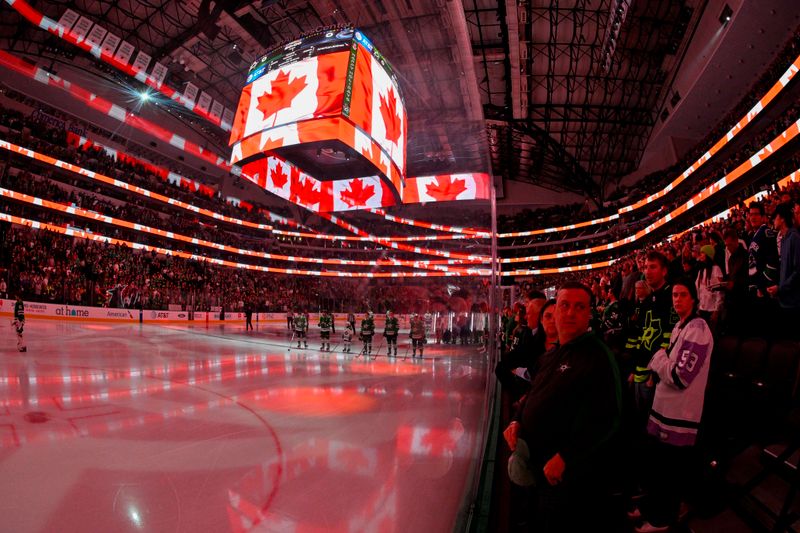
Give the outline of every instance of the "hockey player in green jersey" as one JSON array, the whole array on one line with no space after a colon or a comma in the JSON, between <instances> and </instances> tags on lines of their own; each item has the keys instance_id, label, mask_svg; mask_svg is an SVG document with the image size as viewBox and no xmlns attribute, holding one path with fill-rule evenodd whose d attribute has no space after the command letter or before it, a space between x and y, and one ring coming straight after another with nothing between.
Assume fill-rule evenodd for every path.
<instances>
[{"instance_id":1,"label":"hockey player in green jersey","mask_svg":"<svg viewBox=\"0 0 800 533\"><path fill-rule=\"evenodd\" d=\"M323 311L320 317L319 322L320 334L322 341L321 351L330 351L330 340L331 330L335 333L333 316L327 311Z\"/></svg>"},{"instance_id":2,"label":"hockey player in green jersey","mask_svg":"<svg viewBox=\"0 0 800 533\"><path fill-rule=\"evenodd\" d=\"M360 336L363 342L364 342L363 353L368 355L371 354L372 344L372 340L375 332L374 321L374 315L370 310L365 316L361 323L360 330Z\"/></svg>"},{"instance_id":3,"label":"hockey player in green jersey","mask_svg":"<svg viewBox=\"0 0 800 533\"><path fill-rule=\"evenodd\" d=\"M304 313L300 312L295 314L293 318L293 325L295 337L297 338L297 348L301 348L301 341L304 343L304 348L308 348L307 338L307 334L308 322Z\"/></svg>"},{"instance_id":4,"label":"hockey player in green jersey","mask_svg":"<svg viewBox=\"0 0 800 533\"><path fill-rule=\"evenodd\" d=\"M384 336L386 339L388 347L387 352L387 356L397 356L397 341L399 330L399 321L394 315L392 311L388 311L386 317ZM392 354L392 348L394 348L394 352Z\"/></svg>"}]
</instances>

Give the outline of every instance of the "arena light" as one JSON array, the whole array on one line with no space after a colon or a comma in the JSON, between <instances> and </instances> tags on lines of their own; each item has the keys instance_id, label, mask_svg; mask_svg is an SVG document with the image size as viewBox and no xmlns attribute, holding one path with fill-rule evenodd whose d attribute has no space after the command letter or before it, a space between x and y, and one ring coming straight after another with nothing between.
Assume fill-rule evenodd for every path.
<instances>
[{"instance_id":1,"label":"arena light","mask_svg":"<svg viewBox=\"0 0 800 533\"><path fill-rule=\"evenodd\" d=\"M467 235L470 238L491 238L491 232L482 229L458 227L415 220L396 216L388 213L384 210L375 208L368 211L383 217L387 220L394 222L411 226L456 233Z\"/></svg>"},{"instance_id":2,"label":"arena light","mask_svg":"<svg viewBox=\"0 0 800 533\"><path fill-rule=\"evenodd\" d=\"M459 269L440 265L463 264L463 262L455 260L427 261L408 260L389 258L378 260L355 260L291 256L262 252L230 246L188 236L178 233L120 219L82 208L48 200L0 187L0 196L62 213L68 215L78 216L122 228L159 237L240 255L270 260L311 263L329 265L382 267L391 266L398 266L429 269L445 271L454 271ZM484 274L488 275L490 271L486 270Z\"/></svg>"},{"instance_id":3,"label":"arena light","mask_svg":"<svg viewBox=\"0 0 800 533\"><path fill-rule=\"evenodd\" d=\"M178 102L203 118L229 131L230 127L222 123L221 119L196 106L179 92L147 75L128 64L120 61L100 47L91 45L54 20L47 17L35 9L26 0L5 0L8 4L31 23L89 52L110 65L140 80L169 98ZM740 122L722 139L724 143L720 146L714 145L716 151L736 135L741 129L747 125L786 84L797 71L800 64L800 55L787 72L789 76L784 80L786 72L779 82L784 82L777 92L770 95L776 87L771 88L765 97L770 96L767 102L759 101L748 114L744 126ZM650 203L656 199L649 197L642 202L620 209L619 214L633 210ZM687 176L682 176L655 195L663 196ZM501 238L507 237L532 235L538 233L514 232L510 234L499 234ZM585 225L599 224L603 222L588 221ZM709 151L709 157L714 154ZM544 233L547 231L535 230Z\"/></svg>"},{"instance_id":4,"label":"arena light","mask_svg":"<svg viewBox=\"0 0 800 533\"><path fill-rule=\"evenodd\" d=\"M140 102L145 103L151 100L151 96L149 92L150 91L144 90L140 92L139 91L138 96Z\"/></svg>"},{"instance_id":5,"label":"arena light","mask_svg":"<svg viewBox=\"0 0 800 533\"><path fill-rule=\"evenodd\" d=\"M740 178L748 172L773 155L800 133L800 119L796 121L771 141L730 172L708 187L697 193L687 201L656 221L632 235L614 242L581 250L534 256L508 258L504 258L499 261L504 264L528 262L535 262L573 257L582 257L595 253L612 250L633 243L692 209Z\"/></svg>"},{"instance_id":6,"label":"arena light","mask_svg":"<svg viewBox=\"0 0 800 533\"><path fill-rule=\"evenodd\" d=\"M125 190L149 198L218 220L237 225L268 231L275 231L270 225L250 222L225 215L156 193L147 189L68 163L0 139L0 147L7 150L36 160ZM362 240L372 242L380 242L389 243L392 238L388 237L384 238L370 235L362 231ZM487 258L480 256L466 256L460 257L453 256L453 259L463 259L469 262L485 262ZM399 249L425 255L428 249L401 245ZM353 225L342 225L343 221L337 218L336 223L352 232ZM444 257L450 257L447 252L436 251L428 255L436 255ZM321 237L331 240L338 240L339 236ZM387 244L388 249L393 247ZM360 231L356 227L355 231Z\"/></svg>"},{"instance_id":7,"label":"arena light","mask_svg":"<svg viewBox=\"0 0 800 533\"><path fill-rule=\"evenodd\" d=\"M652 203L668 194L683 182L740 133L761 113L790 82L800 69L800 55L798 55L793 62L750 110L703 155L698 159L679 176L661 190L627 206L621 207L616 214L609 216L574 224L526 231L502 233L497 234L499 238L523 237L570 230L603 223L618 219L622 215L634 211Z\"/></svg>"},{"instance_id":8,"label":"arena light","mask_svg":"<svg viewBox=\"0 0 800 533\"><path fill-rule=\"evenodd\" d=\"M112 67L138 80L154 90L159 92L172 101L176 102L205 120L219 127L225 131L231 131L231 125L223 121L221 117L213 115L209 110L204 109L178 91L134 66L122 61L111 53L103 49L101 45L93 45L60 24L34 8L26 0L6 0L6 2L23 17L34 25L88 52Z\"/></svg>"},{"instance_id":9,"label":"arena light","mask_svg":"<svg viewBox=\"0 0 800 533\"><path fill-rule=\"evenodd\" d=\"M107 100L76 84L54 75L47 76L42 68L31 64L5 51L0 50L0 64L43 84L64 91L77 100L89 107L171 145L178 149L207 162L225 171L236 174L240 170L228 164L226 159L146 119L127 112L121 107Z\"/></svg>"},{"instance_id":10,"label":"arena light","mask_svg":"<svg viewBox=\"0 0 800 533\"><path fill-rule=\"evenodd\" d=\"M38 221L5 213L0 213L0 220L29 227L35 229L42 229L70 237L89 240L115 246L120 245L132 249L186 259L219 266L261 272L320 277L353 278L410 278L486 276L484 269L467 269L446 272L440 271L380 272L356 272L332 270L316 271L312 270L271 267L236 262L193 254L177 250L173 250L110 237L100 234Z\"/></svg>"}]
</instances>

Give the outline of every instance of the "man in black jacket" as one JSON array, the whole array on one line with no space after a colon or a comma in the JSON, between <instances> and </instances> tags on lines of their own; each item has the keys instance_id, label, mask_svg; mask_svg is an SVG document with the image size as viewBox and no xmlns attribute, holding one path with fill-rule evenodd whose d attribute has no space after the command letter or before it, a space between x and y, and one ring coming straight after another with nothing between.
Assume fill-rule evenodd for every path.
<instances>
[{"instance_id":1,"label":"man in black jacket","mask_svg":"<svg viewBox=\"0 0 800 533\"><path fill-rule=\"evenodd\" d=\"M555 314L560 346L546 353L541 359L520 413L504 432L504 436L512 450L516 448L517 438L524 439L530 454L528 463L537 483L535 520L538 531L549 533L559 531L607 531L611 529L607 512L612 467L610 443L619 426L621 407L621 389L619 373L613 355L606 346L589 328L592 305L592 292L581 283L566 283L558 292Z\"/></svg>"}]
</instances>

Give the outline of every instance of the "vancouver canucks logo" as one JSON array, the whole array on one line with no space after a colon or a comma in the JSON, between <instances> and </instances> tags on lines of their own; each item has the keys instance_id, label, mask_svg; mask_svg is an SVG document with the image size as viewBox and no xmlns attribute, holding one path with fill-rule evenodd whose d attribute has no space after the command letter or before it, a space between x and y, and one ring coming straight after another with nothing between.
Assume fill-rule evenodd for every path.
<instances>
[{"instance_id":1,"label":"vancouver canucks logo","mask_svg":"<svg viewBox=\"0 0 800 533\"><path fill-rule=\"evenodd\" d=\"M653 318L652 314L652 310L648 310L645 317L645 325L641 338L642 344L647 351L652 351L653 343L661 338L663 332L660 318Z\"/></svg>"}]
</instances>

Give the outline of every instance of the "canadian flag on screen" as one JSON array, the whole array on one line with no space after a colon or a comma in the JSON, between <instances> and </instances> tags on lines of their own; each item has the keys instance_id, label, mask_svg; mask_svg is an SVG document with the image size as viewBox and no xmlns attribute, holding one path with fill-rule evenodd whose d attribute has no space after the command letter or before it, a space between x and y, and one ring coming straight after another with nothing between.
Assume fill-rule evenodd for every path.
<instances>
[{"instance_id":1,"label":"canadian flag on screen","mask_svg":"<svg viewBox=\"0 0 800 533\"><path fill-rule=\"evenodd\" d=\"M405 159L406 113L404 107L397 90L388 74L373 56L371 56L371 67L373 83L372 100L372 115L371 134L378 144L386 151L402 173L405 173Z\"/></svg>"},{"instance_id":2,"label":"canadian flag on screen","mask_svg":"<svg viewBox=\"0 0 800 533\"><path fill-rule=\"evenodd\" d=\"M242 176L250 181L263 188L266 188L266 183L268 171L267 168L267 159L262 158L246 164L242 168Z\"/></svg>"},{"instance_id":3,"label":"canadian flag on screen","mask_svg":"<svg viewBox=\"0 0 800 533\"><path fill-rule=\"evenodd\" d=\"M332 182L333 202L333 211L344 211L357 209L385 207L395 205L395 200L389 188L383 180L376 176L348 179Z\"/></svg>"},{"instance_id":4,"label":"canadian flag on screen","mask_svg":"<svg viewBox=\"0 0 800 533\"><path fill-rule=\"evenodd\" d=\"M462 200L488 199L488 175L481 173L470 173L468 174L450 174L410 178L406 179L406 186L403 192L403 203L431 202Z\"/></svg>"},{"instance_id":5,"label":"canadian flag on screen","mask_svg":"<svg viewBox=\"0 0 800 533\"><path fill-rule=\"evenodd\" d=\"M243 89L235 117L231 135L231 143L263 130L312 118L337 114L341 112L344 83L346 73L348 52L339 52L304 59L269 72Z\"/></svg>"}]
</instances>

